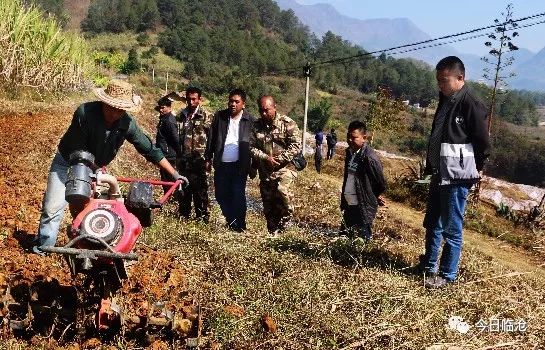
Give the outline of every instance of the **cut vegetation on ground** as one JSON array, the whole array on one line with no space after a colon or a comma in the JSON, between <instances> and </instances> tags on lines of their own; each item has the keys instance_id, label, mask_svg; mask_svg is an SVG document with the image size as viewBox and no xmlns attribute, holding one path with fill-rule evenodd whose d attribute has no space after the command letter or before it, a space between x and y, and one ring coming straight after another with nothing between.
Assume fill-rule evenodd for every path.
<instances>
[{"instance_id":1,"label":"cut vegetation on ground","mask_svg":"<svg viewBox=\"0 0 545 350\"><path fill-rule=\"evenodd\" d=\"M338 205L341 183L341 153L332 161L326 162L321 176L315 173L311 163L299 176L295 188L297 196L294 227L278 239L268 240L259 200L256 180L249 185L250 206L248 232L237 234L225 230L218 208L214 207L210 226L181 220L174 215L175 206L171 205L158 215L154 224L141 237L137 250L144 258L136 266L128 282L145 281L136 289L135 302L150 297L172 304L194 302L201 306L203 321L203 348L246 349L444 349L451 347L475 349L493 348L536 349L544 345L545 289L545 273L536 254L471 230L466 230L460 280L449 288L437 292L423 289L422 279L413 269L423 248L422 212L392 201L379 212L374 240L368 244L336 235L339 219ZM24 113L5 115L0 118L2 180L2 222L0 274L10 281L23 273L30 281L48 276L68 285L70 281L64 261L54 258L41 258L26 254L14 238L34 232L48 165L58 139L70 120L70 113L57 110L37 115ZM127 144L119 157L109 168L113 174L139 177L156 176L156 169L152 168ZM10 334L3 331L4 348L15 349L31 347L38 348L55 342L47 338L36 339L31 343L11 339ZM477 328L481 320L489 324L497 322L525 322L527 329L523 332ZM464 334L448 327L451 316L460 316L472 327ZM149 257L160 263L153 275L161 279L143 279L139 268L149 268ZM150 112L139 116L139 121L151 135L156 120ZM129 349L142 346L127 338L121 338L111 346ZM182 348L184 344L158 338L154 344ZM11 140L15 134L24 148L15 153ZM385 160L389 176L396 171L390 160ZM64 109L70 111L76 106L71 104Z\"/></svg>"}]
</instances>

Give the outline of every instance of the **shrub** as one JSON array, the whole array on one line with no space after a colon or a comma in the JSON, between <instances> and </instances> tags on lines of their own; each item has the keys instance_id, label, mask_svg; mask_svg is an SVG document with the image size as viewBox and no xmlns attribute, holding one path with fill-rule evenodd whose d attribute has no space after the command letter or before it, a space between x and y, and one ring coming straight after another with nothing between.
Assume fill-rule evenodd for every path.
<instances>
[{"instance_id":1,"label":"shrub","mask_svg":"<svg viewBox=\"0 0 545 350\"><path fill-rule=\"evenodd\" d=\"M138 55L138 54L134 48L129 51L127 60L125 62L121 71L125 74L131 74L136 72L140 70L140 61Z\"/></svg>"},{"instance_id":2,"label":"shrub","mask_svg":"<svg viewBox=\"0 0 545 350\"><path fill-rule=\"evenodd\" d=\"M121 71L124 65L125 61L124 56L120 53L116 51L111 52L99 51L95 51L92 55L93 61L94 59L95 64L107 69L115 70L115 72Z\"/></svg>"},{"instance_id":3,"label":"shrub","mask_svg":"<svg viewBox=\"0 0 545 350\"><path fill-rule=\"evenodd\" d=\"M151 42L151 40L148 34L146 33L140 33L136 38L137 41L140 46L149 46Z\"/></svg>"}]
</instances>

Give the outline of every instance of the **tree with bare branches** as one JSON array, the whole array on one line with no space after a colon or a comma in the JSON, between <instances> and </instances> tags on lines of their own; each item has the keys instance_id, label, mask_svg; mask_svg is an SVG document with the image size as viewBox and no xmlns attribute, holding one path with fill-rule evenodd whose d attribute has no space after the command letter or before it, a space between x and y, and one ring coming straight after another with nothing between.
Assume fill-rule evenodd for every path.
<instances>
[{"instance_id":1,"label":"tree with bare branches","mask_svg":"<svg viewBox=\"0 0 545 350\"><path fill-rule=\"evenodd\" d=\"M487 34L490 41L485 42L485 46L490 48L489 53L493 58L482 57L483 61L489 65L484 68L483 77L492 82L493 88L489 96L490 110L490 115L488 123L488 127L489 133L491 128L491 122L494 115L498 90L502 90L507 84L506 79L515 76L514 71L506 75L504 73L508 66L512 65L515 59L511 52L518 50L518 48L512 41L514 37L518 36L518 32L514 31L519 25L513 19L513 4L508 4L505 11L500 13L503 17L503 22L496 18L494 21L497 25L494 33Z\"/></svg>"}]
</instances>

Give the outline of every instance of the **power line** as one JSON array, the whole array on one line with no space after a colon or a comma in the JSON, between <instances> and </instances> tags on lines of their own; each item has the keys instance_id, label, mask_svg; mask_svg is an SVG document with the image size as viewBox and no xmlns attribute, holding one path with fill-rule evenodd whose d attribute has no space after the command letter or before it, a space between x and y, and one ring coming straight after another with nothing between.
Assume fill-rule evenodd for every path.
<instances>
[{"instance_id":1,"label":"power line","mask_svg":"<svg viewBox=\"0 0 545 350\"><path fill-rule=\"evenodd\" d=\"M516 23L545 16L545 12L544 12L501 23L497 23L483 27L469 30L468 31L452 34L417 42L398 46L385 49L368 52L364 52L354 55L327 60L311 64L313 67L358 59L362 57L373 55L379 53L384 53L409 47L425 44L436 41L463 36L481 31L492 28L497 28L509 24ZM463 38L449 42L438 43L434 45L423 46L418 48L392 53L396 54L413 51L426 48L444 45L448 43L473 39L491 34L492 33L486 33ZM297 71L304 68L306 65L302 66L298 66L269 72L269 74L277 74L283 72ZM532 26L538 24L544 23L544 21L532 23L531 25L521 25L516 29Z\"/></svg>"},{"instance_id":2,"label":"power line","mask_svg":"<svg viewBox=\"0 0 545 350\"><path fill-rule=\"evenodd\" d=\"M388 55L393 55L405 53L415 51L421 50L427 48L436 47L458 42L475 39L481 37L487 36L495 32L488 32L474 35L467 37L454 39L449 41L441 42L436 43L424 46L418 46L413 48L392 52ZM340 59L334 62L324 62L315 64L314 67L320 67L337 63L347 63L351 61L356 60L365 55L362 55L354 58L352 57L347 57L342 60ZM545 23L545 20L527 24L519 26L519 27L506 30L507 31L511 31L529 27L536 25ZM370 55L371 53L367 53Z\"/></svg>"},{"instance_id":3,"label":"power line","mask_svg":"<svg viewBox=\"0 0 545 350\"><path fill-rule=\"evenodd\" d=\"M342 58L331 59L326 61L320 62L320 64L327 63L333 63L337 61L343 61L350 58L355 58L366 55L379 53L396 50L402 48L424 44L431 42L462 36L492 28L500 27L507 24L520 22L539 17L545 16L545 13L536 14L519 19L498 24L492 25L463 32L426 40L415 43L403 45L383 50L378 50L373 52L363 53L356 55L346 57ZM475 36L476 37L488 35L489 33L481 35Z\"/></svg>"},{"instance_id":4,"label":"power line","mask_svg":"<svg viewBox=\"0 0 545 350\"><path fill-rule=\"evenodd\" d=\"M431 45L409 49L401 51L390 53L392 55L399 54L422 49L432 47L440 46L452 43L468 40L475 39L479 37L487 36L491 34L494 34L494 32L490 32L486 33L475 35L469 37L456 39L444 42L436 43ZM518 29L525 28L545 23L545 20L544 20L532 23L519 26L519 27L506 30L507 31L520 30Z\"/></svg>"}]
</instances>

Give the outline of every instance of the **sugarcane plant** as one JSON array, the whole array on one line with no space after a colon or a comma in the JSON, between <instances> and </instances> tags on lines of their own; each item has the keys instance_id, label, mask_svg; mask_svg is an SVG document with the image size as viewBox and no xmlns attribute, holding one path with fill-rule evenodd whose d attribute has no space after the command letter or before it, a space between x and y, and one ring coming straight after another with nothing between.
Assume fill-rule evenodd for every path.
<instances>
[{"instance_id":1,"label":"sugarcane plant","mask_svg":"<svg viewBox=\"0 0 545 350\"><path fill-rule=\"evenodd\" d=\"M0 5L0 85L5 89L29 88L38 91L48 91L53 92L77 89L83 84L85 76L93 67L85 41L76 34L65 32L57 20L51 17L44 17L43 12L33 5L26 5L20 0L1 0Z\"/></svg>"}]
</instances>

